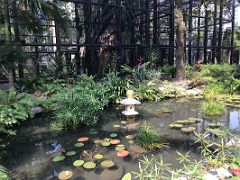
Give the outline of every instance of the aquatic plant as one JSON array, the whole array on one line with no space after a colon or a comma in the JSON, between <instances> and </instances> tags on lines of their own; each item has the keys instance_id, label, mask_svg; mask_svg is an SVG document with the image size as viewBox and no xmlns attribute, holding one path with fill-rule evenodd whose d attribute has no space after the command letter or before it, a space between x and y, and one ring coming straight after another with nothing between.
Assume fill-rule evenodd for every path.
<instances>
[{"instance_id":1,"label":"aquatic plant","mask_svg":"<svg viewBox=\"0 0 240 180\"><path fill-rule=\"evenodd\" d=\"M58 179L61 180L65 180L69 179L73 176L73 172L69 170L65 171L63 171L58 174Z\"/></svg>"},{"instance_id":2,"label":"aquatic plant","mask_svg":"<svg viewBox=\"0 0 240 180\"><path fill-rule=\"evenodd\" d=\"M90 169L88 170L93 169L96 167L96 163L90 161L88 162L87 162L82 166L86 169Z\"/></svg>"},{"instance_id":3,"label":"aquatic plant","mask_svg":"<svg viewBox=\"0 0 240 180\"><path fill-rule=\"evenodd\" d=\"M138 144L149 150L161 149L162 148L166 145L166 142L164 138L158 135L158 134L154 129L149 126L145 124L142 128L141 127L138 133L137 140L137 142Z\"/></svg>"},{"instance_id":4,"label":"aquatic plant","mask_svg":"<svg viewBox=\"0 0 240 180\"><path fill-rule=\"evenodd\" d=\"M78 167L82 166L84 163L84 161L82 160L76 160L73 162L73 166Z\"/></svg>"},{"instance_id":5,"label":"aquatic plant","mask_svg":"<svg viewBox=\"0 0 240 180\"><path fill-rule=\"evenodd\" d=\"M100 114L103 109L109 102L109 98L107 94L107 90L105 86L100 83L96 83L93 79L93 77L82 76L81 81L74 86L70 89L66 88L59 91L54 95L50 99L50 104L53 109L54 115L55 113L56 120L59 124L66 128L75 128L82 124L90 125L91 124L96 124L98 120Z\"/></svg>"},{"instance_id":6,"label":"aquatic plant","mask_svg":"<svg viewBox=\"0 0 240 180\"><path fill-rule=\"evenodd\" d=\"M114 166L116 164L111 160L103 160L105 161L101 162L101 166L105 167L106 168L110 168Z\"/></svg>"},{"instance_id":7,"label":"aquatic plant","mask_svg":"<svg viewBox=\"0 0 240 180\"><path fill-rule=\"evenodd\" d=\"M208 116L212 116L219 115L223 114L225 109L225 105L223 103L217 102L203 102L201 106L203 113Z\"/></svg>"},{"instance_id":8,"label":"aquatic plant","mask_svg":"<svg viewBox=\"0 0 240 180\"><path fill-rule=\"evenodd\" d=\"M8 170L2 166L0 164L0 180L10 180L10 178L8 176Z\"/></svg>"}]
</instances>

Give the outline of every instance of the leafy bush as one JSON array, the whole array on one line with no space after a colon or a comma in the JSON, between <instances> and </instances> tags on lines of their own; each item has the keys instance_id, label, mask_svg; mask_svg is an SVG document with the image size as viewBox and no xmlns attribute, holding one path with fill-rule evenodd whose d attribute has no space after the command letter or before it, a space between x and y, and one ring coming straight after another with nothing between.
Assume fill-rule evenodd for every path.
<instances>
[{"instance_id":1,"label":"leafy bush","mask_svg":"<svg viewBox=\"0 0 240 180\"><path fill-rule=\"evenodd\" d=\"M0 165L0 180L9 180L10 178L8 176L8 171L7 171L5 167L4 169L4 167Z\"/></svg>"},{"instance_id":2,"label":"leafy bush","mask_svg":"<svg viewBox=\"0 0 240 180\"><path fill-rule=\"evenodd\" d=\"M187 79L192 79L194 76L194 67L189 65L185 65L185 71Z\"/></svg>"},{"instance_id":3,"label":"leafy bush","mask_svg":"<svg viewBox=\"0 0 240 180\"><path fill-rule=\"evenodd\" d=\"M121 96L123 96L125 93L126 89L128 86L130 82L130 80L124 79L118 76L119 74L114 72L110 72L103 80L103 82L107 89L109 94L109 99L111 102L115 102L120 100Z\"/></svg>"},{"instance_id":4,"label":"leafy bush","mask_svg":"<svg viewBox=\"0 0 240 180\"><path fill-rule=\"evenodd\" d=\"M176 74L176 68L173 66L168 65L164 65L164 66L160 68L162 73L167 77L165 78L170 78Z\"/></svg>"},{"instance_id":5,"label":"leafy bush","mask_svg":"<svg viewBox=\"0 0 240 180\"><path fill-rule=\"evenodd\" d=\"M218 101L222 99L222 94L223 96L226 92L225 88L223 87L225 86L219 83L211 83L205 88L204 93L205 100L206 99L209 101Z\"/></svg>"},{"instance_id":6,"label":"leafy bush","mask_svg":"<svg viewBox=\"0 0 240 180\"><path fill-rule=\"evenodd\" d=\"M12 92L6 93L2 91L0 91L0 132L2 133L6 133L11 135L15 135L15 131L11 130L11 129L14 125L26 120L27 120L27 118L32 116L32 112L31 110L32 106L36 105L40 103L40 101L27 94L24 93L18 94L16 92Z\"/></svg>"},{"instance_id":7,"label":"leafy bush","mask_svg":"<svg viewBox=\"0 0 240 180\"><path fill-rule=\"evenodd\" d=\"M223 64L209 64L205 65L202 65L201 68L201 76L208 76L218 79L222 77L224 77L231 76L235 71L235 65Z\"/></svg>"},{"instance_id":8,"label":"leafy bush","mask_svg":"<svg viewBox=\"0 0 240 180\"><path fill-rule=\"evenodd\" d=\"M139 144L145 148L149 150L160 149L164 147L165 145L165 141L163 137L159 136L157 132L149 126L145 124L139 131L138 134L137 140L138 144Z\"/></svg>"},{"instance_id":9,"label":"leafy bush","mask_svg":"<svg viewBox=\"0 0 240 180\"><path fill-rule=\"evenodd\" d=\"M135 97L139 100L145 100L156 101L162 99L164 97L162 93L154 82L150 81L146 84L144 83L140 83L136 86L131 89L134 89L135 93Z\"/></svg>"},{"instance_id":10,"label":"leafy bush","mask_svg":"<svg viewBox=\"0 0 240 180\"><path fill-rule=\"evenodd\" d=\"M223 104L219 102L203 102L201 106L202 110L204 114L209 116L220 115L224 113L225 108L224 104Z\"/></svg>"},{"instance_id":11,"label":"leafy bush","mask_svg":"<svg viewBox=\"0 0 240 180\"><path fill-rule=\"evenodd\" d=\"M58 124L63 127L68 128L68 127L75 128L82 124L90 125L91 124L95 124L98 120L99 114L103 109L109 102L108 89L102 84L94 82L93 77L89 77L84 75L79 82L70 89L69 88L65 88L59 91L54 95L50 98L49 103L53 108L54 113L56 117Z\"/></svg>"}]
</instances>

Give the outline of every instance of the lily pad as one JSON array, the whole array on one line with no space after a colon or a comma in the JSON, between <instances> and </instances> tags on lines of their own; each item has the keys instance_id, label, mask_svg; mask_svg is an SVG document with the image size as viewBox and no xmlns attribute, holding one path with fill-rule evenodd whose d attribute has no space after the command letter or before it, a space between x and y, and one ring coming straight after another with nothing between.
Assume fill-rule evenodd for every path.
<instances>
[{"instance_id":1,"label":"lily pad","mask_svg":"<svg viewBox=\"0 0 240 180\"><path fill-rule=\"evenodd\" d=\"M131 180L132 178L132 177L131 173L126 173L128 174L125 174L121 180Z\"/></svg>"},{"instance_id":2,"label":"lily pad","mask_svg":"<svg viewBox=\"0 0 240 180\"><path fill-rule=\"evenodd\" d=\"M100 144L105 147L110 146L110 142L105 141Z\"/></svg>"},{"instance_id":3,"label":"lily pad","mask_svg":"<svg viewBox=\"0 0 240 180\"><path fill-rule=\"evenodd\" d=\"M216 128L222 126L222 124L218 122L219 123L209 123L208 126L214 128Z\"/></svg>"},{"instance_id":4,"label":"lily pad","mask_svg":"<svg viewBox=\"0 0 240 180\"><path fill-rule=\"evenodd\" d=\"M133 135L127 135L124 137L128 140L130 140L134 139Z\"/></svg>"},{"instance_id":5,"label":"lily pad","mask_svg":"<svg viewBox=\"0 0 240 180\"><path fill-rule=\"evenodd\" d=\"M168 125L170 126L168 127L175 128L182 128L184 126L182 124L172 123Z\"/></svg>"},{"instance_id":6,"label":"lily pad","mask_svg":"<svg viewBox=\"0 0 240 180\"><path fill-rule=\"evenodd\" d=\"M102 162L101 165L102 166L106 168L110 168L114 166L116 164L111 160L106 160Z\"/></svg>"},{"instance_id":7,"label":"lily pad","mask_svg":"<svg viewBox=\"0 0 240 180\"><path fill-rule=\"evenodd\" d=\"M115 128L120 128L120 125L116 124L112 126Z\"/></svg>"},{"instance_id":8,"label":"lily pad","mask_svg":"<svg viewBox=\"0 0 240 180\"><path fill-rule=\"evenodd\" d=\"M129 145L130 144L133 144L134 142L134 140L128 140Z\"/></svg>"},{"instance_id":9,"label":"lily pad","mask_svg":"<svg viewBox=\"0 0 240 180\"><path fill-rule=\"evenodd\" d=\"M129 152L125 150L120 150L122 151L118 151L117 154L118 157L125 157L129 155Z\"/></svg>"},{"instance_id":10,"label":"lily pad","mask_svg":"<svg viewBox=\"0 0 240 180\"><path fill-rule=\"evenodd\" d=\"M95 141L94 139L94 143L96 144L100 144L104 141L100 139L96 139Z\"/></svg>"},{"instance_id":11,"label":"lily pad","mask_svg":"<svg viewBox=\"0 0 240 180\"><path fill-rule=\"evenodd\" d=\"M89 161L91 162L87 162L82 166L86 169L94 169L96 167L96 163Z\"/></svg>"},{"instance_id":12,"label":"lily pad","mask_svg":"<svg viewBox=\"0 0 240 180\"><path fill-rule=\"evenodd\" d=\"M101 154L95 154L94 157L95 160L99 160L103 159L104 156Z\"/></svg>"},{"instance_id":13,"label":"lily pad","mask_svg":"<svg viewBox=\"0 0 240 180\"><path fill-rule=\"evenodd\" d=\"M121 121L121 124L126 125L127 123L127 121Z\"/></svg>"},{"instance_id":14,"label":"lily pad","mask_svg":"<svg viewBox=\"0 0 240 180\"><path fill-rule=\"evenodd\" d=\"M123 146L118 146L114 148L116 149L114 150L118 151L125 150L125 147Z\"/></svg>"},{"instance_id":15,"label":"lily pad","mask_svg":"<svg viewBox=\"0 0 240 180\"><path fill-rule=\"evenodd\" d=\"M76 155L76 151L70 151L65 154L68 156L72 156Z\"/></svg>"},{"instance_id":16,"label":"lily pad","mask_svg":"<svg viewBox=\"0 0 240 180\"><path fill-rule=\"evenodd\" d=\"M77 143L73 146L78 147L79 147L79 148L84 146L84 144L82 143Z\"/></svg>"},{"instance_id":17,"label":"lily pad","mask_svg":"<svg viewBox=\"0 0 240 180\"><path fill-rule=\"evenodd\" d=\"M110 141L110 145L111 144L115 145L120 143L120 140L118 139L113 139Z\"/></svg>"},{"instance_id":18,"label":"lily pad","mask_svg":"<svg viewBox=\"0 0 240 180\"><path fill-rule=\"evenodd\" d=\"M58 174L58 179L61 180L66 180L70 179L73 175L73 172L69 170L65 171L63 171Z\"/></svg>"},{"instance_id":19,"label":"lily pad","mask_svg":"<svg viewBox=\"0 0 240 180\"><path fill-rule=\"evenodd\" d=\"M73 162L73 166L78 167L82 166L84 163L84 161L82 160L77 160Z\"/></svg>"},{"instance_id":20,"label":"lily pad","mask_svg":"<svg viewBox=\"0 0 240 180\"><path fill-rule=\"evenodd\" d=\"M189 133L195 131L197 129L194 127L189 127L185 128L181 128L181 131L187 133Z\"/></svg>"},{"instance_id":21,"label":"lily pad","mask_svg":"<svg viewBox=\"0 0 240 180\"><path fill-rule=\"evenodd\" d=\"M80 139L79 137L77 141L80 142L85 142L89 140L89 138L87 137L80 137Z\"/></svg>"},{"instance_id":22,"label":"lily pad","mask_svg":"<svg viewBox=\"0 0 240 180\"><path fill-rule=\"evenodd\" d=\"M54 157L53 160L55 162L63 161L65 158L66 157L62 155L58 155Z\"/></svg>"},{"instance_id":23,"label":"lily pad","mask_svg":"<svg viewBox=\"0 0 240 180\"><path fill-rule=\"evenodd\" d=\"M117 137L119 135L116 133L111 133L110 136L112 138Z\"/></svg>"},{"instance_id":24,"label":"lily pad","mask_svg":"<svg viewBox=\"0 0 240 180\"><path fill-rule=\"evenodd\" d=\"M198 122L202 122L204 120L200 118L188 118L188 120Z\"/></svg>"},{"instance_id":25,"label":"lily pad","mask_svg":"<svg viewBox=\"0 0 240 180\"><path fill-rule=\"evenodd\" d=\"M175 123L180 124L191 124L195 123L195 120L191 120L187 119L188 120L179 120L175 121Z\"/></svg>"}]
</instances>

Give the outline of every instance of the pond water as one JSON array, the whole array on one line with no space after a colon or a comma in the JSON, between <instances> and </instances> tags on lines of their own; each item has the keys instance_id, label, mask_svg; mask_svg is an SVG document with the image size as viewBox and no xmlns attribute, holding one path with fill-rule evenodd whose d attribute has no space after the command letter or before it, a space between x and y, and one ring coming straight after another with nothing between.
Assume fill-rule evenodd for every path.
<instances>
[{"instance_id":1,"label":"pond water","mask_svg":"<svg viewBox=\"0 0 240 180\"><path fill-rule=\"evenodd\" d=\"M58 173L64 170L69 170L73 171L73 175L72 179L103 180L111 180L118 179L124 174L131 171L137 171L140 157L136 156L129 156L125 158L120 158L116 156L115 145L104 147L94 144L94 140L99 139L108 138L111 133L116 132L122 144L126 144L126 150L133 146L123 137L129 133L113 127L117 124L121 125L121 121L125 120L121 115L121 109L115 110L109 109L104 113L102 123L97 127L84 127L77 130L58 133L52 132L49 127L49 117L44 116L37 118L33 121L30 121L20 128L19 135L14 138L10 143L7 153L2 153L2 162L0 163L10 170L11 179L31 179L50 180L57 179ZM145 154L150 157L153 156L158 157L162 156L165 162L171 164L176 168L178 167L176 150L183 153L193 150L190 155L192 159L200 159L198 151L193 142L194 134L184 134L179 130L169 128L169 124L177 120L186 119L191 117L207 119L209 120L194 124L198 132L204 131L204 129L212 119L203 116L200 110L199 101L187 100L171 101L160 102L144 103L138 108L139 112L138 122L146 122L153 127L170 142L170 146L167 148L158 152ZM79 159L84 150L90 150L104 155L104 159L110 159L115 162L115 167L108 169L104 169L97 162L97 166L93 171L86 170L82 167L77 168L73 166L73 162ZM236 109L228 109L222 116L214 118L214 122L217 121L225 125L221 128L228 128L234 131L240 128L240 110ZM67 157L64 161L58 162L53 162L52 159L63 150L67 152L73 150L77 152L75 156ZM85 146L78 148L74 146L78 138L85 136L89 137L89 141L85 143Z\"/></svg>"}]
</instances>

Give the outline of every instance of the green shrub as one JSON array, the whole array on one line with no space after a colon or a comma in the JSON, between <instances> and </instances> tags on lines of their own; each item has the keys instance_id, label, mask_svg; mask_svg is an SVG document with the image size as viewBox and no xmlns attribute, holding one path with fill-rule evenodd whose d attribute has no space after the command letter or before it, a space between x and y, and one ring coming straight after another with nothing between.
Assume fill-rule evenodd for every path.
<instances>
[{"instance_id":1,"label":"green shrub","mask_svg":"<svg viewBox=\"0 0 240 180\"><path fill-rule=\"evenodd\" d=\"M176 74L176 68L173 66L168 65L164 65L164 66L160 68L162 73L168 78L170 78Z\"/></svg>"},{"instance_id":2,"label":"green shrub","mask_svg":"<svg viewBox=\"0 0 240 180\"><path fill-rule=\"evenodd\" d=\"M222 115L224 112L225 108L224 104L223 104L219 102L203 102L201 106L202 110L205 115L211 116L218 115Z\"/></svg>"},{"instance_id":3,"label":"green shrub","mask_svg":"<svg viewBox=\"0 0 240 180\"><path fill-rule=\"evenodd\" d=\"M165 139L163 137L159 136L157 132L149 126L145 124L139 131L138 134L137 140L138 144L149 150L161 149L162 148L165 146Z\"/></svg>"},{"instance_id":4,"label":"green shrub","mask_svg":"<svg viewBox=\"0 0 240 180\"><path fill-rule=\"evenodd\" d=\"M12 92L6 93L2 91L0 91L0 132L2 133L6 133L12 135L16 134L15 133L12 129L15 124L19 124L21 121L25 121L28 117L32 116L32 112L31 110L32 106L36 105L40 103L40 101L27 94L24 93L18 94L16 92Z\"/></svg>"},{"instance_id":5,"label":"green shrub","mask_svg":"<svg viewBox=\"0 0 240 180\"><path fill-rule=\"evenodd\" d=\"M236 67L235 65L223 64L205 64L207 65L202 65L201 68L201 76L209 76L214 78L219 79L222 77L224 77L231 76L235 71L235 67Z\"/></svg>"},{"instance_id":6,"label":"green shrub","mask_svg":"<svg viewBox=\"0 0 240 180\"><path fill-rule=\"evenodd\" d=\"M71 88L65 88L59 91L54 95L50 98L49 102L50 106L49 107L53 106L53 111L59 125L65 128L75 128L82 124L90 125L91 124L96 124L98 120L99 114L103 109L109 102L108 89L102 84L94 82L93 77L89 77L84 75L78 83Z\"/></svg>"},{"instance_id":7,"label":"green shrub","mask_svg":"<svg viewBox=\"0 0 240 180\"><path fill-rule=\"evenodd\" d=\"M0 180L8 180L11 178L8 177L8 173L7 169L0 165Z\"/></svg>"},{"instance_id":8,"label":"green shrub","mask_svg":"<svg viewBox=\"0 0 240 180\"><path fill-rule=\"evenodd\" d=\"M218 100L222 99L222 97L225 93L226 95L226 90L224 86L225 85L223 85L219 83L211 83L205 88L204 93L205 100L206 99L209 101L220 101Z\"/></svg>"},{"instance_id":9,"label":"green shrub","mask_svg":"<svg viewBox=\"0 0 240 180\"><path fill-rule=\"evenodd\" d=\"M106 87L108 91L109 95L109 99L110 101L115 103L115 102L120 100L120 99L125 93L126 89L128 86L130 82L130 80L124 79L118 76L119 74L114 72L110 72L103 80L103 83Z\"/></svg>"},{"instance_id":10,"label":"green shrub","mask_svg":"<svg viewBox=\"0 0 240 180\"><path fill-rule=\"evenodd\" d=\"M143 83L139 83L138 85L133 87L132 89L134 89L135 93L135 97L139 100L143 100L156 101L161 100L164 96L155 83L151 81L150 80L147 84Z\"/></svg>"},{"instance_id":11,"label":"green shrub","mask_svg":"<svg viewBox=\"0 0 240 180\"><path fill-rule=\"evenodd\" d=\"M194 67L189 65L185 65L185 71L187 79L193 79L194 75Z\"/></svg>"}]
</instances>

